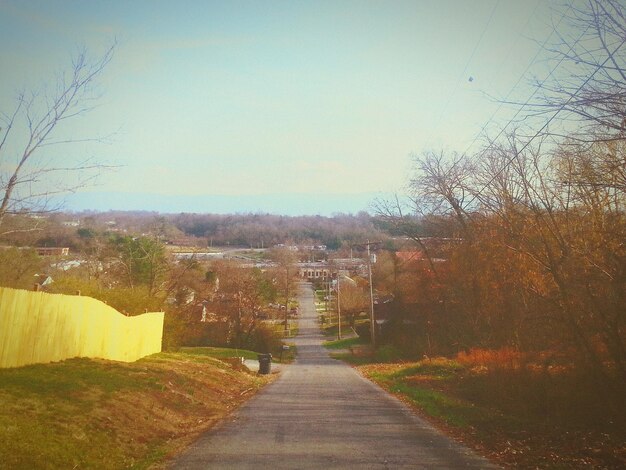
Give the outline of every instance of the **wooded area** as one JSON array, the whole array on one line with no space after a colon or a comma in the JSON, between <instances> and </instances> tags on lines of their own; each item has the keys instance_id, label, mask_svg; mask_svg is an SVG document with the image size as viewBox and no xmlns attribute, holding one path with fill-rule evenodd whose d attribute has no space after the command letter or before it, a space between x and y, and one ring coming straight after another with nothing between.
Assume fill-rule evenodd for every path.
<instances>
[{"instance_id":1,"label":"wooded area","mask_svg":"<svg viewBox=\"0 0 626 470\"><path fill-rule=\"evenodd\" d=\"M518 384L517 391L532 388L536 403L548 417L554 408L545 403L561 400L580 418L585 407L599 416L613 417L623 425L626 376L626 223L626 112L623 104L626 97L626 11L621 1L592 1L583 10L572 6L563 13L574 36L562 35L552 50L555 70L564 63L566 74L556 74L540 83L528 103L518 103L520 118L509 123L477 153L429 152L414 156L410 203L405 205L401 199L378 202L378 214L394 232L412 238L420 257L409 263L394 257L378 264L375 285L395 294L385 333L385 342L411 355L453 356L489 370L510 370L495 381ZM440 236L437 244L428 235Z\"/></svg>"}]
</instances>

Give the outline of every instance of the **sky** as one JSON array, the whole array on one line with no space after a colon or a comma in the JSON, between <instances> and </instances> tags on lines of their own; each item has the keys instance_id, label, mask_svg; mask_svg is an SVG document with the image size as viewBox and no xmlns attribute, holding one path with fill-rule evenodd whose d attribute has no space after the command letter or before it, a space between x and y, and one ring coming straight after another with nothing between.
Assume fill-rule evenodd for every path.
<instances>
[{"instance_id":1,"label":"sky","mask_svg":"<svg viewBox=\"0 0 626 470\"><path fill-rule=\"evenodd\" d=\"M83 188L67 200L68 209L144 209L161 211L318 213L351 212L367 209L369 200L403 190L411 173L411 156L430 150L470 151L480 145L480 131L506 122L515 111L494 101L509 95L524 100L531 92L526 79L544 74L547 66L536 58L541 43L551 34L551 13L559 5L546 0L278 1L64 1L0 0L0 110L6 114L14 107L17 90L40 91L53 86L58 75L71 67L71 59L82 47L96 60L115 42L115 55L96 83L99 106L87 114L66 122L57 130L60 138L98 138L103 140L44 149L37 158L67 159L69 163L87 157L116 167L101 174L96 185ZM9 161L19 153L21 134L16 131L2 158ZM318 195L325 201L318 209L313 202Z\"/></svg>"}]
</instances>

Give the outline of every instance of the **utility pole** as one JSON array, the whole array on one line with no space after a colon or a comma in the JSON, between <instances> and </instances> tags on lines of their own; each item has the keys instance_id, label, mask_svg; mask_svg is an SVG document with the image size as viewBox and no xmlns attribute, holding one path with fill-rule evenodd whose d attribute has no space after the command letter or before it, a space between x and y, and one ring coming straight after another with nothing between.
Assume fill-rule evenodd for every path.
<instances>
[{"instance_id":1,"label":"utility pole","mask_svg":"<svg viewBox=\"0 0 626 470\"><path fill-rule=\"evenodd\" d=\"M285 305L284 326L285 336L289 336L288 320L289 306L289 286L290 282L289 275L289 266L287 266L286 269L286 296Z\"/></svg>"},{"instance_id":2,"label":"utility pole","mask_svg":"<svg viewBox=\"0 0 626 470\"><path fill-rule=\"evenodd\" d=\"M371 339L372 347L376 349L376 334L375 330L376 328L374 310L373 290L372 279L371 262L370 243L368 239L367 244L368 266L369 281L370 295L370 321Z\"/></svg>"},{"instance_id":3,"label":"utility pole","mask_svg":"<svg viewBox=\"0 0 626 470\"><path fill-rule=\"evenodd\" d=\"M331 311L330 305L331 297L331 288L330 283L331 285L330 269L327 277L327 281L326 286L327 290L326 299L327 297L326 306L326 310L328 314L329 322L330 324L331 320L331 315L330 311Z\"/></svg>"},{"instance_id":4,"label":"utility pole","mask_svg":"<svg viewBox=\"0 0 626 470\"><path fill-rule=\"evenodd\" d=\"M341 318L340 295L340 281L339 266L335 264L335 260L328 260L329 270L329 286L333 286L332 285L333 277L333 270L335 271L334 273L336 280L336 297L337 319L338 323L337 324L338 329L337 338L341 340ZM329 287L329 291L333 290Z\"/></svg>"},{"instance_id":5,"label":"utility pole","mask_svg":"<svg viewBox=\"0 0 626 470\"><path fill-rule=\"evenodd\" d=\"M356 244L356 246L366 246L367 250L367 259L369 284L370 298L370 327L371 339L372 347L376 347L376 330L374 309L373 288L372 278L371 259L371 254L370 247L373 245L378 245L382 242L370 242L368 239L365 244Z\"/></svg>"},{"instance_id":6,"label":"utility pole","mask_svg":"<svg viewBox=\"0 0 626 470\"><path fill-rule=\"evenodd\" d=\"M340 277L338 269L337 271L337 304L338 326L338 338L340 341L341 337L341 318L340 297Z\"/></svg>"}]
</instances>

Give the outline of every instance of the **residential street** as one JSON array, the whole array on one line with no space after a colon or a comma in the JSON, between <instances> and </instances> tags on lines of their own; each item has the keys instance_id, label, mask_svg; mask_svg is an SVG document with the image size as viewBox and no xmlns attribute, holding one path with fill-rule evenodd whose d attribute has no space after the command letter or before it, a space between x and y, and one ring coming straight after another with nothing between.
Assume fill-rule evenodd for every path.
<instances>
[{"instance_id":1,"label":"residential street","mask_svg":"<svg viewBox=\"0 0 626 470\"><path fill-rule=\"evenodd\" d=\"M418 468L498 468L440 434L399 401L362 377L348 365L332 359L321 345L323 338L318 328L311 285L302 283L300 287L300 323L299 336L294 340L298 349L297 362L282 369L281 377L242 407L231 420L202 437L185 453L170 464L173 469L213 469L217 468L240 469L364 468L373 469Z\"/></svg>"}]
</instances>

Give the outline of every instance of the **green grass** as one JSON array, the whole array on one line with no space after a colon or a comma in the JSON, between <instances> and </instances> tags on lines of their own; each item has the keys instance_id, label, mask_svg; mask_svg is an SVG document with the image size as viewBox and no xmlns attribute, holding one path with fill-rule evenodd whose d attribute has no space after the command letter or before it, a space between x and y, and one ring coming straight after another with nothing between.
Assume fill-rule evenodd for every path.
<instances>
[{"instance_id":1,"label":"green grass","mask_svg":"<svg viewBox=\"0 0 626 470\"><path fill-rule=\"evenodd\" d=\"M107 428L88 418L103 401L110 400L118 393L151 393L161 390L162 374L146 374L142 369L130 369L118 363L110 362L95 362L88 359L71 359L59 363L34 365L12 369L0 370L0 458L8 468L20 469L90 468L145 468L164 452L158 442L146 443L150 448L149 455L138 458L124 454L114 436L109 435Z\"/></svg>"},{"instance_id":2,"label":"green grass","mask_svg":"<svg viewBox=\"0 0 626 470\"><path fill-rule=\"evenodd\" d=\"M352 353L335 352L330 354L331 358L344 361L352 365L358 366L372 364L372 356L353 355Z\"/></svg>"},{"instance_id":3,"label":"green grass","mask_svg":"<svg viewBox=\"0 0 626 470\"><path fill-rule=\"evenodd\" d=\"M446 377L453 372L444 367L435 368L419 365L400 369L393 372L373 372L368 374L370 378L393 393L401 394L417 407L429 415L442 420L447 424L462 428L479 425L493 418L493 412L485 408L478 407L469 402L455 398L445 393L435 390L428 386L423 387L406 381L407 378L421 373L428 374L434 373L436 377Z\"/></svg>"},{"instance_id":4,"label":"green grass","mask_svg":"<svg viewBox=\"0 0 626 470\"><path fill-rule=\"evenodd\" d=\"M112 469L119 468L145 468L154 461L152 457L143 462L138 462L131 458L127 459L117 451L116 444L104 431L90 430L88 435L93 444L84 442L87 434L81 430L68 428L62 421L43 427L38 420L28 413L24 416L0 420L6 431L2 433L5 440L4 444L0 444L0 454L3 458L3 468L21 469L94 468ZM161 453L155 450L155 457Z\"/></svg>"},{"instance_id":5,"label":"green grass","mask_svg":"<svg viewBox=\"0 0 626 470\"><path fill-rule=\"evenodd\" d=\"M241 349L210 347L184 347L180 349L180 354L183 354L191 356L210 357L218 359L227 359L239 357L249 360L258 360L258 353L253 351ZM273 362L277 362L288 363L293 361L297 352L295 345L289 342L290 348L288 351L283 352L283 358L280 362L280 353L274 352L272 358Z\"/></svg>"},{"instance_id":6,"label":"green grass","mask_svg":"<svg viewBox=\"0 0 626 470\"><path fill-rule=\"evenodd\" d=\"M70 399L72 393L91 387L97 387L106 393L127 389L136 389L146 387L157 387L155 379L143 377L140 371L126 371L119 363L111 362L97 368L93 368L93 360L77 358L68 360L58 363L55 368L45 364L39 364L20 368L0 370L0 390L18 390L22 393L29 394L44 394L63 399ZM122 375L121 370L125 370Z\"/></svg>"},{"instance_id":7,"label":"green grass","mask_svg":"<svg viewBox=\"0 0 626 470\"><path fill-rule=\"evenodd\" d=\"M114 436L109 435L106 428L87 418L105 400L112 399L113 393L125 393L161 390L160 377L146 374L140 369L130 370L116 363L95 363L88 359L71 359L60 363L48 365L35 365L0 371L0 405L4 411L0 413L0 458L8 468L22 469L37 468L45 469L64 468L145 468L164 452L157 443L146 444L150 447L149 454L140 458L120 452L119 445Z\"/></svg>"},{"instance_id":8,"label":"green grass","mask_svg":"<svg viewBox=\"0 0 626 470\"><path fill-rule=\"evenodd\" d=\"M393 377L401 379L406 377L418 375L427 376L432 379L444 380L456 377L464 368L459 364L454 361L446 361L436 360L434 361L423 361L411 366L403 368L393 374Z\"/></svg>"},{"instance_id":9,"label":"green grass","mask_svg":"<svg viewBox=\"0 0 626 470\"><path fill-rule=\"evenodd\" d=\"M256 360L258 353L250 350L229 348L207 347L184 347L179 350L183 354L207 356L217 358L228 358L243 357L246 359L251 359Z\"/></svg>"},{"instance_id":10,"label":"green grass","mask_svg":"<svg viewBox=\"0 0 626 470\"><path fill-rule=\"evenodd\" d=\"M359 337L355 337L349 338L339 340L329 341L324 342L323 346L328 349L335 350L349 349L349 348L360 344L364 344L363 340Z\"/></svg>"},{"instance_id":11,"label":"green grass","mask_svg":"<svg viewBox=\"0 0 626 470\"><path fill-rule=\"evenodd\" d=\"M473 420L467 417L475 417L479 416L474 408L452 399L444 394L430 389L416 387L399 382L392 382L387 388L394 393L400 393L411 400L417 406L431 416L442 419L447 423L460 427L467 427ZM380 378L371 377L378 382Z\"/></svg>"}]
</instances>

